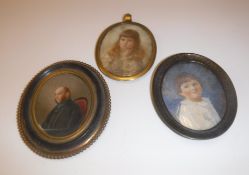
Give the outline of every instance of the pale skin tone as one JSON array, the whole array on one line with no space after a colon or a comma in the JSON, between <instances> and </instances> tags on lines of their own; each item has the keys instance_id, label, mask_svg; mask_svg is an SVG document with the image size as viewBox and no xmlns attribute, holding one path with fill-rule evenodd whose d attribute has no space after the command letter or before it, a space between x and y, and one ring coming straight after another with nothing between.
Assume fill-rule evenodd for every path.
<instances>
[{"instance_id":1,"label":"pale skin tone","mask_svg":"<svg viewBox=\"0 0 249 175\"><path fill-rule=\"evenodd\" d=\"M180 88L181 90L180 95L184 97L186 99L197 102L202 100L202 88L200 83L196 80L191 79L191 80L188 81L181 84Z\"/></svg>"},{"instance_id":2,"label":"pale skin tone","mask_svg":"<svg viewBox=\"0 0 249 175\"><path fill-rule=\"evenodd\" d=\"M67 91L65 87L60 87L56 89L55 92L55 99L56 103L60 103L69 98L70 96L70 92Z\"/></svg>"},{"instance_id":3,"label":"pale skin tone","mask_svg":"<svg viewBox=\"0 0 249 175\"><path fill-rule=\"evenodd\" d=\"M135 43L134 39L130 37L126 37L122 36L119 41L120 50L122 55L126 56L130 55L134 48L135 44Z\"/></svg>"}]
</instances>

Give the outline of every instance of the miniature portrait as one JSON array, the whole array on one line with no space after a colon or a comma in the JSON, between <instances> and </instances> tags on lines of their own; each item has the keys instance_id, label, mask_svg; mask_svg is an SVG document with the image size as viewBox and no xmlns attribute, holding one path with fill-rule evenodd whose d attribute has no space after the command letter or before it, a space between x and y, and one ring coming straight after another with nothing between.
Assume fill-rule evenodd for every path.
<instances>
[{"instance_id":1,"label":"miniature portrait","mask_svg":"<svg viewBox=\"0 0 249 175\"><path fill-rule=\"evenodd\" d=\"M154 38L143 28L139 26L130 24L124 24L114 27L108 31L100 44L99 51L97 56L98 62L102 70L103 71L118 77L132 77L147 71L146 69L150 68L154 61L155 53L155 47Z\"/></svg>"},{"instance_id":2,"label":"miniature portrait","mask_svg":"<svg viewBox=\"0 0 249 175\"><path fill-rule=\"evenodd\" d=\"M21 136L27 146L33 151L39 155L47 158L58 159L69 157L74 155L82 151L87 148L96 140L103 130L107 122L110 112L110 95L108 87L105 81L97 70L85 63L71 60L65 60L48 66L35 75L26 87L21 97L19 102L17 115L18 127Z\"/></svg>"},{"instance_id":3,"label":"miniature portrait","mask_svg":"<svg viewBox=\"0 0 249 175\"><path fill-rule=\"evenodd\" d=\"M169 57L161 62L154 72L151 85L151 95L153 104L156 111L161 120L173 131L180 135L190 139L210 139L221 135L231 126L235 118L237 110L237 98L235 89L228 75L220 66L210 59L204 56L193 53L179 53Z\"/></svg>"},{"instance_id":4,"label":"miniature portrait","mask_svg":"<svg viewBox=\"0 0 249 175\"><path fill-rule=\"evenodd\" d=\"M36 112L35 116L37 121L42 129L48 134L52 136L65 136L72 133L78 129L86 119L86 115L88 108L88 103L91 102L90 92L85 82L78 77L71 74L61 74L50 79L42 86L40 92L37 97L37 102L35 105Z\"/></svg>"},{"instance_id":5,"label":"miniature portrait","mask_svg":"<svg viewBox=\"0 0 249 175\"><path fill-rule=\"evenodd\" d=\"M193 130L207 130L217 125L221 121L226 109L226 100L224 91L220 83L214 74L209 70L200 64L192 62L188 63L180 63L176 64L169 69L165 75L163 80L162 89L162 94L164 102L173 117L183 126Z\"/></svg>"}]
</instances>

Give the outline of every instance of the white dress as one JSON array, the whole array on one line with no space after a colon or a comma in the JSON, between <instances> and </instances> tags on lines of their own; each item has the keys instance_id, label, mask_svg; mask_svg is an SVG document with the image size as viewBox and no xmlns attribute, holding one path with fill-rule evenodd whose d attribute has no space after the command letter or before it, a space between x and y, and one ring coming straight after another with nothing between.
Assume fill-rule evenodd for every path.
<instances>
[{"instance_id":1,"label":"white dress","mask_svg":"<svg viewBox=\"0 0 249 175\"><path fill-rule=\"evenodd\" d=\"M194 130L204 130L209 129L215 126L221 119L216 111L208 98L202 98L202 100L198 102L196 102L189 100L185 99L181 101L180 106L177 112L177 117L180 123L186 127L187 127Z\"/></svg>"},{"instance_id":2,"label":"white dress","mask_svg":"<svg viewBox=\"0 0 249 175\"><path fill-rule=\"evenodd\" d=\"M122 56L115 58L110 57L109 55L105 55L101 60L104 68L105 68L112 73L116 74L120 76L131 76L138 73L142 71L145 66L142 61L142 59L137 59L132 56L127 56L129 57Z\"/></svg>"}]
</instances>

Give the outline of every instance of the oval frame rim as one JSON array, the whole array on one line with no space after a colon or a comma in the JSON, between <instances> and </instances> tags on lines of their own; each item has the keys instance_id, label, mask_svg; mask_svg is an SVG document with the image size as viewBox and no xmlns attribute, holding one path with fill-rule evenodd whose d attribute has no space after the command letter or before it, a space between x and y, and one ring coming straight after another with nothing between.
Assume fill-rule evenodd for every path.
<instances>
[{"instance_id":1,"label":"oval frame rim","mask_svg":"<svg viewBox=\"0 0 249 175\"><path fill-rule=\"evenodd\" d=\"M71 60L65 60L63 61L59 61L49 65L39 71L27 84L22 93L18 104L17 111L17 124L19 133L24 143L36 154L46 158L55 159L60 159L70 157L79 153L83 151L92 145L99 137L105 128L108 122L110 116L111 108L111 98L108 85L107 84L102 75L94 68L88 64L79 61ZM101 85L103 89L104 94L102 94L106 100L104 104L101 104L104 106L103 111L103 115L100 120L98 124L94 130L92 135L89 137L83 142L77 144L71 148L67 150L66 149L62 151L52 151L40 146L33 140L31 138L27 131L26 123L24 123L23 115L24 107L24 101L26 97L27 99L27 92L30 88L32 84L41 73L45 73L48 69L61 64L74 64L79 66L87 70L93 74L93 76L97 77L98 81L102 83ZM95 116L98 113L96 112ZM76 138L74 141L79 138Z\"/></svg>"},{"instance_id":2,"label":"oval frame rim","mask_svg":"<svg viewBox=\"0 0 249 175\"><path fill-rule=\"evenodd\" d=\"M166 126L179 135L189 139L201 140L205 140L214 138L219 136L225 133L230 127L233 123L235 119L237 111L237 98L236 91L232 82L230 78L226 72L216 63L210 59L206 57L199 54L193 53L178 53L167 57L160 62L155 69L151 78L150 88L151 98L154 108L157 114L161 120ZM180 61L189 62L196 62L203 65L203 66L212 71L212 72L217 78L223 88L226 98L226 108L224 116L218 124L211 128L206 130L195 130L185 127L178 122L174 118L167 108L166 104L163 102L161 92L161 85L163 78L169 69L173 66ZM168 67L164 69L165 64ZM186 60L187 57L190 60Z\"/></svg>"}]
</instances>

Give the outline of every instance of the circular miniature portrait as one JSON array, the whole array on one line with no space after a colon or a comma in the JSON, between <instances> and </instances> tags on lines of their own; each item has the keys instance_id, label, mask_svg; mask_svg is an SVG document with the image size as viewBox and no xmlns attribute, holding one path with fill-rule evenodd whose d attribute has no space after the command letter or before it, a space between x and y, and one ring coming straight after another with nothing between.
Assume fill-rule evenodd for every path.
<instances>
[{"instance_id":1,"label":"circular miniature portrait","mask_svg":"<svg viewBox=\"0 0 249 175\"><path fill-rule=\"evenodd\" d=\"M30 82L25 89L20 100L18 108L18 127L23 140L31 150L40 155L47 158L63 158L71 156L85 149L93 143L101 133L105 126L109 116L110 110L110 96L108 88L104 80L96 70L87 64L75 61L63 61L51 65L39 72Z\"/></svg>"},{"instance_id":2,"label":"circular miniature portrait","mask_svg":"<svg viewBox=\"0 0 249 175\"><path fill-rule=\"evenodd\" d=\"M103 73L111 78L118 80L132 80L137 78L141 76L147 72L151 67L153 65L156 53L156 45L155 40L151 32L144 26L138 23L132 22L130 17L129 19L124 18L123 22L115 24L107 28L101 35L98 41L96 49L96 61L98 66Z\"/></svg>"},{"instance_id":3,"label":"circular miniature portrait","mask_svg":"<svg viewBox=\"0 0 249 175\"><path fill-rule=\"evenodd\" d=\"M171 129L179 134L189 138L202 139L207 139L219 136L229 128L235 118L237 107L237 99L235 90L230 79L223 69L209 59L201 55L184 53L174 55L162 61L156 70L152 82L152 97L154 106L162 121L171 128Z\"/></svg>"}]
</instances>

